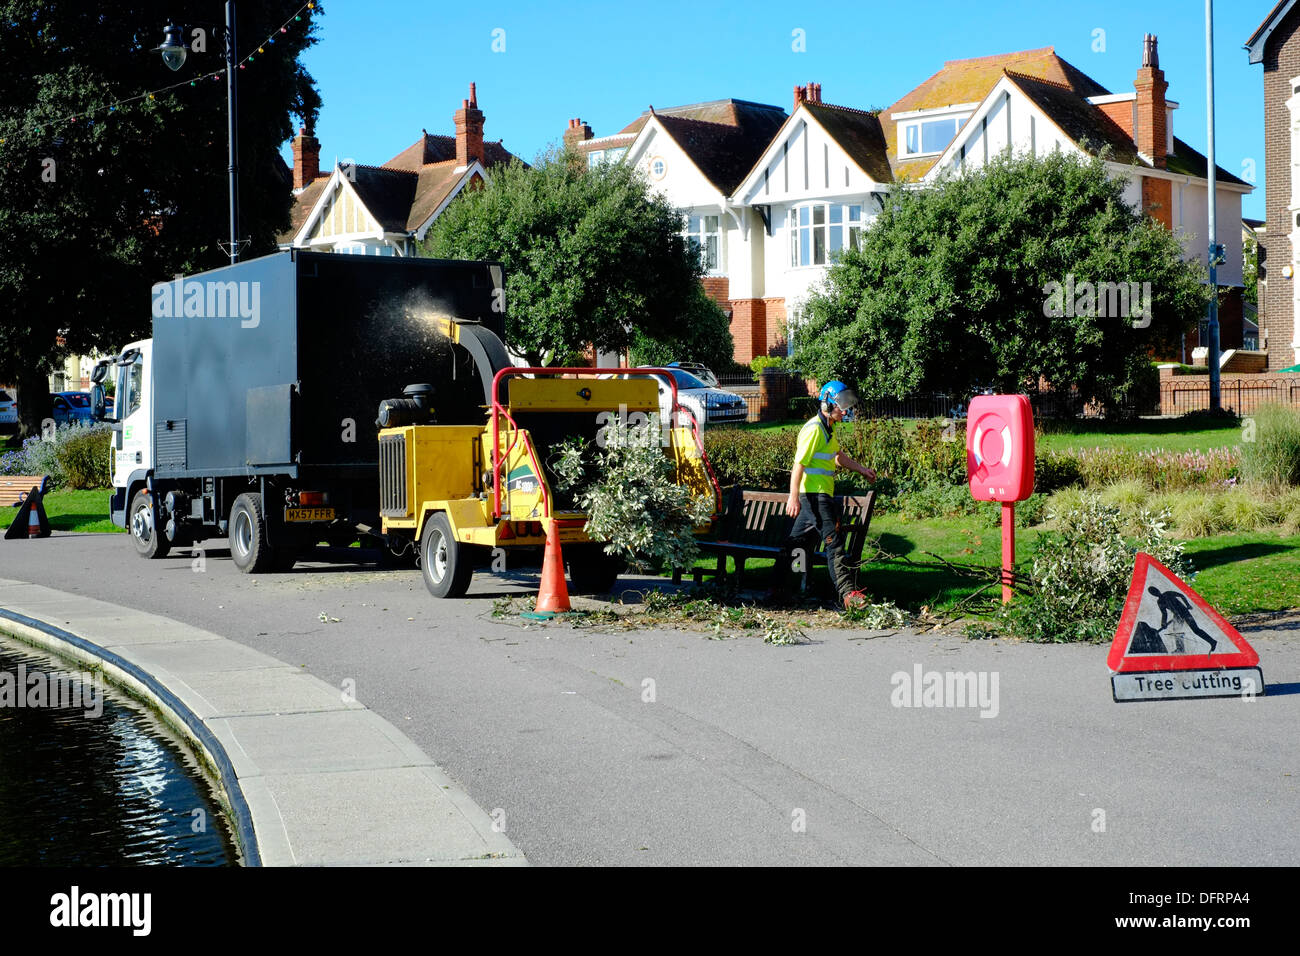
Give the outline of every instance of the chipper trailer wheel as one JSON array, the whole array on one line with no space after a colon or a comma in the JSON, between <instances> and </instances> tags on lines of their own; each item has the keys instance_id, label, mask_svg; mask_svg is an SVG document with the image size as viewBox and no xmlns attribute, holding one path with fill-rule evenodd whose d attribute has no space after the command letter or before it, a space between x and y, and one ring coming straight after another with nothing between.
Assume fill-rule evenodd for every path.
<instances>
[{"instance_id":1,"label":"chipper trailer wheel","mask_svg":"<svg viewBox=\"0 0 1300 956\"><path fill-rule=\"evenodd\" d=\"M473 571L466 546L455 540L449 520L444 513L438 512L427 519L421 541L420 563L424 580L431 594L437 598L459 597L465 594L469 586Z\"/></svg>"},{"instance_id":2,"label":"chipper trailer wheel","mask_svg":"<svg viewBox=\"0 0 1300 956\"><path fill-rule=\"evenodd\" d=\"M133 497L129 514L128 526L137 552L143 557L151 559L165 558L169 553L170 545L165 533L157 526L156 515L151 494L147 489L140 489Z\"/></svg>"},{"instance_id":3,"label":"chipper trailer wheel","mask_svg":"<svg viewBox=\"0 0 1300 956\"><path fill-rule=\"evenodd\" d=\"M261 573L269 571L276 567L278 556L273 548L268 544L261 495L256 493L246 493L238 496L232 506L229 522L229 544L232 558L239 570L245 573Z\"/></svg>"}]
</instances>

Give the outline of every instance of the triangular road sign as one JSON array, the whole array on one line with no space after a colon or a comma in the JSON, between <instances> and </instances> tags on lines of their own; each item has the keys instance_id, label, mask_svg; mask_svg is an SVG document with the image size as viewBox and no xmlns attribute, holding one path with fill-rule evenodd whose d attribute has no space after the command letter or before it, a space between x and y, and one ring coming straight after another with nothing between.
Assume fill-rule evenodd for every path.
<instances>
[{"instance_id":1,"label":"triangular road sign","mask_svg":"<svg viewBox=\"0 0 1300 956\"><path fill-rule=\"evenodd\" d=\"M1132 580L1121 619L1110 649L1107 661L1109 669L1115 673L1256 667L1259 662L1258 654L1231 624L1195 591L1151 555L1138 552Z\"/></svg>"}]
</instances>

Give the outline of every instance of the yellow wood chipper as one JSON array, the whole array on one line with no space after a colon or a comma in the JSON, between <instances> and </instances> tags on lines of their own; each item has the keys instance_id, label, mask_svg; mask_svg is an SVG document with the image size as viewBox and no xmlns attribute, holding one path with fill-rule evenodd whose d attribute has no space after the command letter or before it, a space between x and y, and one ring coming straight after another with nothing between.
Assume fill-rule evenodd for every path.
<instances>
[{"instance_id":1,"label":"yellow wood chipper","mask_svg":"<svg viewBox=\"0 0 1300 956\"><path fill-rule=\"evenodd\" d=\"M576 437L597 441L602 429L625 422L639 413L652 423L660 417L659 380L671 384L671 410L678 409L675 380L667 369L513 368L501 340L479 323L439 319L444 335L471 354L477 375L452 382L407 387L404 398L382 402L379 419L380 512L383 532L391 547L416 546L426 586L435 597L456 597L466 593L475 567L506 561L511 550L544 547L551 524L555 525L574 591L594 593L610 590L622 566L584 531L587 515L554 491L549 461L557 444ZM673 415L673 422L659 430L663 451L674 462L676 481L713 500L716 515L721 496L693 420ZM439 391L483 388L485 414L483 424L438 424Z\"/></svg>"}]
</instances>

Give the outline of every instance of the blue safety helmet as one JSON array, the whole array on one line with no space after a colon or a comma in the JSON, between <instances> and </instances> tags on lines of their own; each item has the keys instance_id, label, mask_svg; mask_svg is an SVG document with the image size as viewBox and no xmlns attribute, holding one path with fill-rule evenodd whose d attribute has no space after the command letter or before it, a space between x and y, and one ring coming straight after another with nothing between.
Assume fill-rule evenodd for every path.
<instances>
[{"instance_id":1,"label":"blue safety helmet","mask_svg":"<svg viewBox=\"0 0 1300 956\"><path fill-rule=\"evenodd\" d=\"M858 399L854 391L839 380L832 380L822 387L818 396L822 413L829 415L833 407L838 406L844 410L846 419L850 418L854 407L858 404Z\"/></svg>"}]
</instances>

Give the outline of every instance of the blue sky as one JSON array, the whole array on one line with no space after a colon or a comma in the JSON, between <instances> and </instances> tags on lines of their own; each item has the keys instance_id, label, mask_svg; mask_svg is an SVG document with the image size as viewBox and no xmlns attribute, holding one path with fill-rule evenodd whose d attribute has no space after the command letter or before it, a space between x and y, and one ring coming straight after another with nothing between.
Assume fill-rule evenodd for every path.
<instances>
[{"instance_id":1,"label":"blue sky","mask_svg":"<svg viewBox=\"0 0 1300 956\"><path fill-rule=\"evenodd\" d=\"M1143 33L1156 33L1170 98L1179 102L1174 133L1204 153L1206 146L1204 4L1201 0L1058 2L1054 0L917 0L913 2L699 2L447 4L398 0L324 0L318 45L303 55L325 101L317 128L323 167L337 158L378 165L416 141L422 128L450 135L453 113L475 80L487 136L528 160L561 136L569 117L582 117L598 136L616 132L650 104L665 107L727 97L775 104L790 109L793 85L817 80L827 102L860 108L887 106L940 68L944 61L1046 46L1114 92L1130 91L1141 60ZM1250 65L1242 45L1271 9L1272 0L1219 0L1214 9L1218 165L1258 185L1242 206L1247 217L1264 218L1263 67ZM804 30L805 52L793 51L793 31Z\"/></svg>"}]
</instances>

